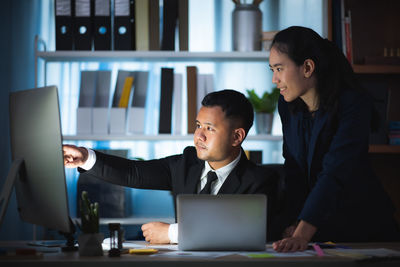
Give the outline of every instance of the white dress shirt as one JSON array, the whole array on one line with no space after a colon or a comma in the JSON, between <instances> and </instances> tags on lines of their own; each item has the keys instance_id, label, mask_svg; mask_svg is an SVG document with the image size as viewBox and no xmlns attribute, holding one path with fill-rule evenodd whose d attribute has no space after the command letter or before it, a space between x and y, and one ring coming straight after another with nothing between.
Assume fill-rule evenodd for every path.
<instances>
[{"instance_id":1,"label":"white dress shirt","mask_svg":"<svg viewBox=\"0 0 400 267\"><path fill-rule=\"evenodd\" d=\"M239 155L231 162L227 165L216 170L215 171L218 179L213 182L211 186L211 194L216 195L222 186L228 176L238 163L240 159L241 155L241 150ZM200 177L200 182L197 191L199 192L203 189L207 182L207 175L209 171L214 171L206 160L204 166L202 173ZM85 170L90 170L94 165L96 161L96 155L94 151L90 149L86 149L88 150L88 158L86 162L80 167ZM178 224L176 223L174 224L170 224L168 232L168 236L171 243L178 243Z\"/></svg>"}]
</instances>

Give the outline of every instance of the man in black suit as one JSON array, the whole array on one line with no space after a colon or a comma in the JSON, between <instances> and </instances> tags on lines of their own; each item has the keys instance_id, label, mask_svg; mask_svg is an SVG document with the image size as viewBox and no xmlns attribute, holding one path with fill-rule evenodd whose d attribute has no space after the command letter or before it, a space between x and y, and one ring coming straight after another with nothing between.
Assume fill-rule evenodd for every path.
<instances>
[{"instance_id":1,"label":"man in black suit","mask_svg":"<svg viewBox=\"0 0 400 267\"><path fill-rule=\"evenodd\" d=\"M272 205L271 197L274 193L276 177L272 171L255 165L247 159L241 145L253 123L254 114L252 106L243 94L233 90L224 90L208 94L203 100L201 108L196 119L196 130L194 136L195 147L186 147L182 154L155 160L143 161L134 161L97 152L85 148L68 145L63 145L65 167L79 167L79 171L115 184L144 189L171 190L174 198L179 194L194 194L198 193L215 194L254 194L259 193L268 195L268 206ZM177 243L177 225L158 222L152 222L142 225L143 234L146 240L152 243Z\"/></svg>"}]
</instances>

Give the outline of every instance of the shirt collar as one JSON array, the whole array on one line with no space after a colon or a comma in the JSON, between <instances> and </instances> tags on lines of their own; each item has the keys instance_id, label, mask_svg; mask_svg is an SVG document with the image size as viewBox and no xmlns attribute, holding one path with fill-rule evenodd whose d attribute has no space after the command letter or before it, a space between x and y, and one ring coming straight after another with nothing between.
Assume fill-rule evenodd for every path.
<instances>
[{"instance_id":1,"label":"shirt collar","mask_svg":"<svg viewBox=\"0 0 400 267\"><path fill-rule=\"evenodd\" d=\"M213 170L207 161L205 161L205 165L201 179L206 179L209 171L215 171L217 175L218 179L221 184L223 183L234 168L235 168L239 161L241 157L242 152L241 149L239 154L233 161L226 165L216 170Z\"/></svg>"}]
</instances>

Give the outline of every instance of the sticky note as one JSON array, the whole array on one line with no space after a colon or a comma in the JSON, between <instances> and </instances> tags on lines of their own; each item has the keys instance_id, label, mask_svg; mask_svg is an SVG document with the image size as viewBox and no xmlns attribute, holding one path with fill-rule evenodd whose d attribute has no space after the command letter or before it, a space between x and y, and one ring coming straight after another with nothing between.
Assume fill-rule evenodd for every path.
<instances>
[{"instance_id":1,"label":"sticky note","mask_svg":"<svg viewBox=\"0 0 400 267\"><path fill-rule=\"evenodd\" d=\"M146 255L157 253L158 251L157 249L149 248L143 248L139 249L129 249L129 254Z\"/></svg>"}]
</instances>

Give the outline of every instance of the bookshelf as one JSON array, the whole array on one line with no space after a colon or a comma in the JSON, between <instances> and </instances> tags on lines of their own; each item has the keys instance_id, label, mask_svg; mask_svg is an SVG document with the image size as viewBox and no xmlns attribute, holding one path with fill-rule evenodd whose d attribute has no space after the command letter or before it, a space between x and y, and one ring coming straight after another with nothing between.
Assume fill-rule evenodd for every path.
<instances>
[{"instance_id":1,"label":"bookshelf","mask_svg":"<svg viewBox=\"0 0 400 267\"><path fill-rule=\"evenodd\" d=\"M391 120L396 121L400 121L400 109L396 108L400 100L398 96L400 88L400 55L396 54L400 46L400 36L397 29L400 27L400 21L398 17L398 11L400 7L400 2L396 0L388 0L383 3L375 0L343 0L344 10L351 13L351 31L353 62L353 67L358 79L365 88L367 88L375 99L375 106L381 111L384 129L381 133L388 134L387 121ZM369 158L375 172L381 181L397 209L395 216L400 226L400 164L400 146L386 144L385 139L382 137L378 143L369 145ZM331 0L331 4L335 1Z\"/></svg>"},{"instance_id":2,"label":"bookshelf","mask_svg":"<svg viewBox=\"0 0 400 267\"><path fill-rule=\"evenodd\" d=\"M269 56L269 51L263 51L241 52L237 51L227 52L199 52L177 51L46 51L46 44L36 35L35 40L35 87L37 87L39 61L44 62L44 75L46 75L47 69L47 63L84 62L212 62L216 63L221 62L240 62L244 63L249 62L251 63L258 62L267 64ZM185 135L162 134L152 135L128 135L63 135L64 141L189 141L193 140L193 134ZM283 136L263 135L249 135L245 140L256 141L281 141ZM43 46L43 51L39 50L39 46Z\"/></svg>"}]
</instances>

